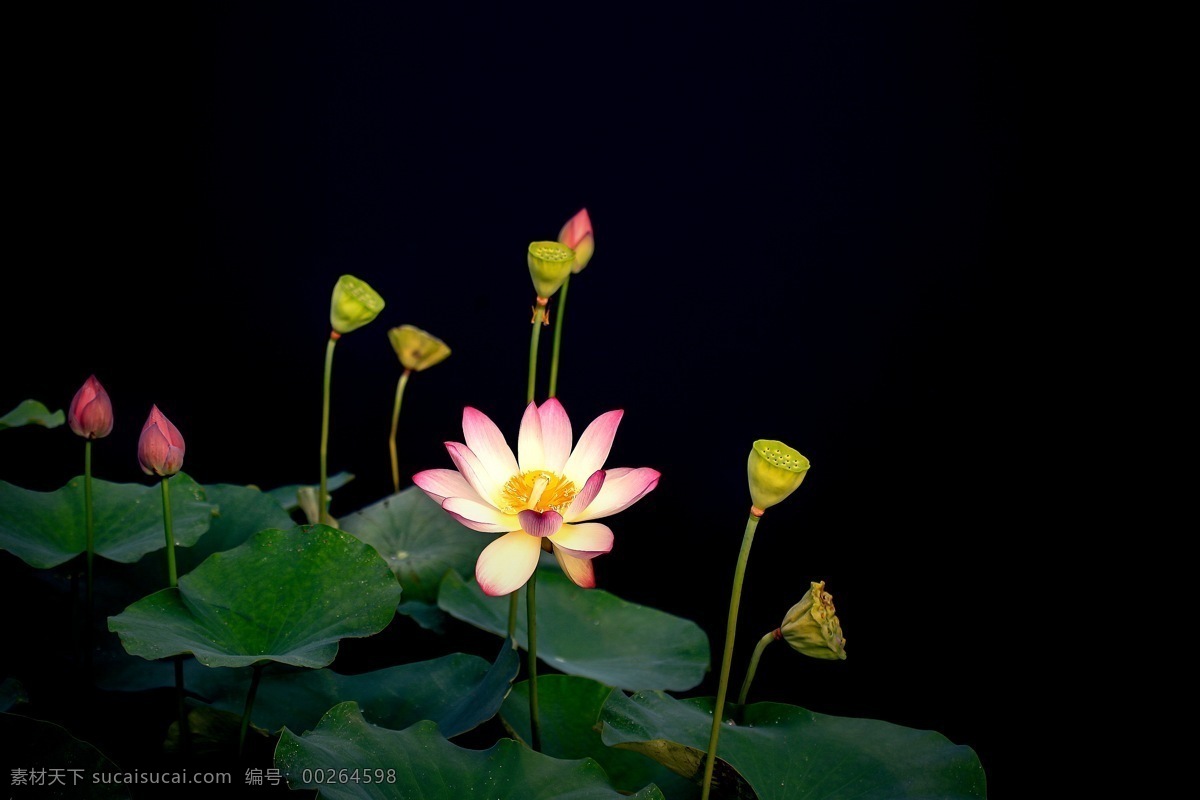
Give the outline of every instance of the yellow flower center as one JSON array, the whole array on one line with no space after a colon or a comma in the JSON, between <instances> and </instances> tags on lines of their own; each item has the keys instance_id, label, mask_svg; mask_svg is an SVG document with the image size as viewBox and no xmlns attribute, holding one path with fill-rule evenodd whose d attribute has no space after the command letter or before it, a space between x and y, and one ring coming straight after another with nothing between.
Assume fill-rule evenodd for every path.
<instances>
[{"instance_id":1,"label":"yellow flower center","mask_svg":"<svg viewBox=\"0 0 1200 800\"><path fill-rule=\"evenodd\" d=\"M502 501L501 510L507 514L515 514L527 509L542 512L552 509L561 513L575 498L577 491L572 481L562 476L543 470L531 470L513 476L506 482L502 490Z\"/></svg>"}]
</instances>

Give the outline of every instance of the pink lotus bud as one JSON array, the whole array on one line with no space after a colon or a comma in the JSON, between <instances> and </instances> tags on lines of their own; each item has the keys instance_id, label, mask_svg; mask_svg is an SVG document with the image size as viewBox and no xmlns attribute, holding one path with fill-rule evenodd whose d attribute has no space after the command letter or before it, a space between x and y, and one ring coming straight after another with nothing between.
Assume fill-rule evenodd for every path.
<instances>
[{"instance_id":1,"label":"pink lotus bud","mask_svg":"<svg viewBox=\"0 0 1200 800\"><path fill-rule=\"evenodd\" d=\"M590 260L594 252L594 239L591 221L586 207L571 218L561 229L557 241L575 250L575 258L572 268L572 273L578 273L585 267Z\"/></svg>"},{"instance_id":2,"label":"pink lotus bud","mask_svg":"<svg viewBox=\"0 0 1200 800\"><path fill-rule=\"evenodd\" d=\"M179 431L154 405L141 433L138 446L138 457L141 467L146 474L155 474L166 477L176 474L182 467L185 450L185 443Z\"/></svg>"},{"instance_id":3,"label":"pink lotus bud","mask_svg":"<svg viewBox=\"0 0 1200 800\"><path fill-rule=\"evenodd\" d=\"M91 375L77 392L71 402L68 412L68 420L71 430L78 435L87 439L96 439L108 436L112 432L114 417L110 398L106 391L94 375Z\"/></svg>"}]
</instances>

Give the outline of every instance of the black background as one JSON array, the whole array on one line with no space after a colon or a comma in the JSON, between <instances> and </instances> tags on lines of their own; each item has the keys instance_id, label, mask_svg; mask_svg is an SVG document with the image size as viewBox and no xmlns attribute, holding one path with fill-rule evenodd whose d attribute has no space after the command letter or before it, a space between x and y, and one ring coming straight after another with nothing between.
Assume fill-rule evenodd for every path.
<instances>
[{"instance_id":1,"label":"black background","mask_svg":"<svg viewBox=\"0 0 1200 800\"><path fill-rule=\"evenodd\" d=\"M1017 455L1030 438L1018 376L1027 367L1012 330L1035 319L1020 282L1028 272L1030 184L1024 43L1014 21L989 4L856 2L789 9L655 10L408 9L393 3L183 3L146 15L118 8L32 18L21 28L31 54L9 100L11 253L3 295L8 328L0 409L32 396L60 409L92 372L109 389L117 428L94 448L95 475L119 482L149 481L136 465L137 434L156 403L187 439L186 472L200 482L274 485L317 481L322 371L331 287L342 272L368 280L388 302L379 320L341 339L335 355L330 469L358 476L334 498L336 516L391 492L386 440L398 367L385 330L409 322L444 338L454 354L409 382L399 436L403 473L451 465L441 442L460 439L462 406L481 408L514 440L524 404L531 302L524 250L586 206L596 229L596 256L570 287L558 394L577 428L613 407L626 410L608 466L653 466L664 474L656 492L612 520L615 549L595 562L600 588L696 621L707 631L719 662L731 579L749 503L744 463L755 438L781 439L812 459L802 489L763 518L749 563L733 677L738 682L755 639L775 626L812 580L827 580L848 638L848 661L820 663L779 648L767 652L753 694L829 713L874 717L939 732L978 751L994 789L1007 787L1021 757L1008 737L1013 527L1022 515ZM0 433L0 480L50 490L82 471L81 443L65 428ZM0 553L6 576L26 568ZM544 329L543 368L553 328Z\"/></svg>"}]
</instances>

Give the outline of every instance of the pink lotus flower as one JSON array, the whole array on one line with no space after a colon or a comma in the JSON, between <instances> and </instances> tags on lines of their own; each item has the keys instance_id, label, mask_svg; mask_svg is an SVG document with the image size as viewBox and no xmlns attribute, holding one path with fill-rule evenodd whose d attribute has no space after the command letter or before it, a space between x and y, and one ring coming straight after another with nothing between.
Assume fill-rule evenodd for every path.
<instances>
[{"instance_id":1,"label":"pink lotus flower","mask_svg":"<svg viewBox=\"0 0 1200 800\"><path fill-rule=\"evenodd\" d=\"M84 383L74 396L69 407L67 417L71 430L78 435L87 439L97 439L107 437L112 431L114 418L112 404L107 392L93 374Z\"/></svg>"},{"instance_id":2,"label":"pink lotus flower","mask_svg":"<svg viewBox=\"0 0 1200 800\"><path fill-rule=\"evenodd\" d=\"M491 597L508 594L524 585L535 571L542 549L551 550L567 577L584 589L596 586L591 558L611 551L614 535L606 525L590 521L612 515L632 505L656 487L661 473L651 468L601 469L609 453L623 410L610 411L596 418L582 434L573 450L570 419L557 399L551 398L540 406L528 404L521 423L516 457L496 425L486 415L468 406L463 413L464 443L445 443L457 470L431 469L415 474L413 482L463 525L482 532L503 534L484 549L477 562L476 579L483 591Z\"/></svg>"},{"instance_id":3,"label":"pink lotus flower","mask_svg":"<svg viewBox=\"0 0 1200 800\"><path fill-rule=\"evenodd\" d=\"M140 435L138 446L138 457L141 467L146 474L155 474L166 477L178 473L182 466L185 452L185 443L179 431L154 405Z\"/></svg>"},{"instance_id":4,"label":"pink lotus flower","mask_svg":"<svg viewBox=\"0 0 1200 800\"><path fill-rule=\"evenodd\" d=\"M594 253L594 236L591 222L587 209L583 208L579 212L566 222L559 232L558 241L571 248L575 253L575 257L572 267L572 274L579 273L588 264Z\"/></svg>"}]
</instances>

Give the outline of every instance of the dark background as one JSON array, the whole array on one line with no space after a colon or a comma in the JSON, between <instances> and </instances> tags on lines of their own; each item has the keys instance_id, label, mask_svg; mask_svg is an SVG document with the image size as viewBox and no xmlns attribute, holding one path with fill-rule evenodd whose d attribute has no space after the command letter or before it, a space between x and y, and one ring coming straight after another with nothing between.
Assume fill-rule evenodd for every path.
<instances>
[{"instance_id":1,"label":"dark background","mask_svg":"<svg viewBox=\"0 0 1200 800\"><path fill-rule=\"evenodd\" d=\"M874 717L938 732L978 750L993 790L1008 787L1021 759L1009 734L1013 578L1012 531L1023 515L1018 462L1030 439L1020 378L1029 363L1012 332L1035 319L1021 282L1032 272L1025 46L1016 23L993 4L854 2L788 10L623 10L406 9L395 3L183 3L148 14L92 7L66 19L46 13L19 27L31 53L9 99L11 253L3 293L8 332L0 410L31 396L60 409L94 372L116 405L116 430L94 448L94 474L118 482L148 481L136 464L136 437L155 403L187 439L186 472L200 482L275 485L317 481L323 360L331 289L342 272L365 278L388 301L380 319L342 339L335 354L330 469L358 476L334 497L334 515L358 509L391 492L386 440L398 365L384 332L409 322L444 338L454 354L408 383L399 439L403 473L451 465L441 442L460 439L464 404L487 412L514 441L524 402L532 293L523 253L586 206L596 229L596 256L571 283L558 394L577 428L613 407L626 410L608 466L652 466L664 473L658 490L611 521L616 547L595 562L600 588L696 621L708 632L719 662L732 572L749 504L744 462L755 438L783 439L813 461L803 487L763 519L749 563L733 677L738 683L753 641L778 623L812 580L827 580L849 641L847 662L814 662L777 646L765 656L753 694L829 713ZM82 471L81 445L67 428L0 433L0 479L50 491ZM548 365L552 328L544 329L542 366ZM7 575L24 567L0 554Z\"/></svg>"}]
</instances>

